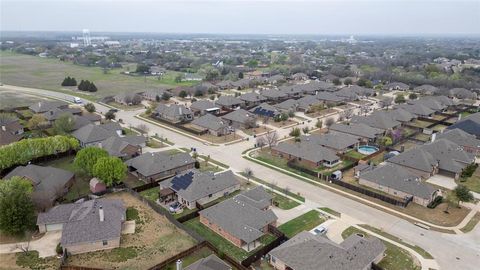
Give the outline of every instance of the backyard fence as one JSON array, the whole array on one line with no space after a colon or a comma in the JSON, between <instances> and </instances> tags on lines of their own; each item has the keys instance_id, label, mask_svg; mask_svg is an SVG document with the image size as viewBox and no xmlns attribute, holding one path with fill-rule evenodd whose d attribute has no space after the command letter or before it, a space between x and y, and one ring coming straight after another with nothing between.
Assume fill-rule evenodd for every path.
<instances>
[{"instance_id":1,"label":"backyard fence","mask_svg":"<svg viewBox=\"0 0 480 270\"><path fill-rule=\"evenodd\" d=\"M242 266L248 267L254 262L260 259L267 254L272 250L277 247L284 242L288 240L288 238L280 231L275 227L269 224L267 228L268 228L268 232L276 236L276 239L274 240L270 243L262 247L253 254L248 257L241 262Z\"/></svg>"}]
</instances>

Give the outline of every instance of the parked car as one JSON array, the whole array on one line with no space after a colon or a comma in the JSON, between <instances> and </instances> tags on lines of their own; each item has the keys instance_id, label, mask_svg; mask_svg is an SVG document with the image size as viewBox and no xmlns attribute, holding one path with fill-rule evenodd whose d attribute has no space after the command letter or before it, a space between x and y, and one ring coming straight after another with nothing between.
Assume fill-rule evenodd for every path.
<instances>
[{"instance_id":1,"label":"parked car","mask_svg":"<svg viewBox=\"0 0 480 270\"><path fill-rule=\"evenodd\" d=\"M338 171L335 171L331 174L330 179L333 180L341 180L342 178L342 172L340 170L336 170Z\"/></svg>"},{"instance_id":2,"label":"parked car","mask_svg":"<svg viewBox=\"0 0 480 270\"><path fill-rule=\"evenodd\" d=\"M181 209L181 204L179 202L175 202L170 205L169 206L169 210L171 213L175 213Z\"/></svg>"},{"instance_id":3,"label":"parked car","mask_svg":"<svg viewBox=\"0 0 480 270\"><path fill-rule=\"evenodd\" d=\"M78 104L82 104L83 103L81 99L77 97L74 97L73 100L74 103Z\"/></svg>"},{"instance_id":4,"label":"parked car","mask_svg":"<svg viewBox=\"0 0 480 270\"><path fill-rule=\"evenodd\" d=\"M326 234L328 230L326 230L328 229L322 226L319 227L314 229L313 232L316 235L322 235Z\"/></svg>"}]
</instances>

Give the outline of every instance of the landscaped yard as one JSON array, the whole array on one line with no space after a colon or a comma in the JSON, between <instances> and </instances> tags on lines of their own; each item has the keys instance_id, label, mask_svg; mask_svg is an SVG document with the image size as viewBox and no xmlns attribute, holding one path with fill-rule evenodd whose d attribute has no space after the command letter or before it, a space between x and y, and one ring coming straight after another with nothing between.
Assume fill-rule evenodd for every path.
<instances>
[{"instance_id":1,"label":"landscaped yard","mask_svg":"<svg viewBox=\"0 0 480 270\"><path fill-rule=\"evenodd\" d=\"M430 140L431 139L431 135L426 134L422 133L420 133L414 136L414 138L418 140L420 140L426 142Z\"/></svg>"},{"instance_id":2,"label":"landscaped yard","mask_svg":"<svg viewBox=\"0 0 480 270\"><path fill-rule=\"evenodd\" d=\"M299 174L303 176L311 178L312 176L302 172L300 172L292 168L288 167L287 162L287 160L282 158L276 157L270 154L270 152L268 148L264 148L264 149L257 151L256 151L250 153L252 158L256 159L288 171Z\"/></svg>"},{"instance_id":3,"label":"landscaped yard","mask_svg":"<svg viewBox=\"0 0 480 270\"><path fill-rule=\"evenodd\" d=\"M283 232L286 236L290 238L303 231L307 231L311 230L322 223L326 220L317 210L312 210L308 212L279 226L278 229Z\"/></svg>"},{"instance_id":4,"label":"landscaped yard","mask_svg":"<svg viewBox=\"0 0 480 270\"><path fill-rule=\"evenodd\" d=\"M438 132L442 131L447 128L447 126L439 124L437 125L436 125L431 129L434 131Z\"/></svg>"},{"instance_id":5,"label":"landscaped yard","mask_svg":"<svg viewBox=\"0 0 480 270\"><path fill-rule=\"evenodd\" d=\"M106 198L123 200L124 204L129 210L128 217L136 220L136 233L122 236L120 248L104 251L100 251L70 256L67 263L71 265L109 269L147 269L174 255L191 247L195 244L195 240L186 233L169 222L167 218L157 213L152 209L128 193L124 192L107 194Z\"/></svg>"},{"instance_id":6,"label":"landscaped yard","mask_svg":"<svg viewBox=\"0 0 480 270\"><path fill-rule=\"evenodd\" d=\"M267 190L268 193L272 195L273 204L277 207L284 210L288 210L300 205L299 203L288 198L284 196L278 194L270 190Z\"/></svg>"},{"instance_id":7,"label":"landscaped yard","mask_svg":"<svg viewBox=\"0 0 480 270\"><path fill-rule=\"evenodd\" d=\"M269 128L263 125L259 126L261 127L246 129L241 129L241 131L250 136L271 131L272 129Z\"/></svg>"},{"instance_id":8,"label":"landscaped yard","mask_svg":"<svg viewBox=\"0 0 480 270\"><path fill-rule=\"evenodd\" d=\"M431 122L420 120L419 121L418 119L414 121L413 124L413 125L417 127L424 128L432 124Z\"/></svg>"},{"instance_id":9,"label":"landscaped yard","mask_svg":"<svg viewBox=\"0 0 480 270\"><path fill-rule=\"evenodd\" d=\"M266 185L270 190L271 188L270 192L274 192L271 190L276 190L281 192L282 193L294 198L300 201L305 202L305 198L288 190L283 189L277 186L260 179L254 176L251 176L253 177L249 177L259 183ZM241 172L240 174L244 176L245 176L245 173Z\"/></svg>"},{"instance_id":10,"label":"landscaped yard","mask_svg":"<svg viewBox=\"0 0 480 270\"><path fill-rule=\"evenodd\" d=\"M159 187L153 187L153 188L142 191L139 194L144 197L150 201L154 202L155 204L159 197L159 191L160 191Z\"/></svg>"},{"instance_id":11,"label":"landscaped yard","mask_svg":"<svg viewBox=\"0 0 480 270\"><path fill-rule=\"evenodd\" d=\"M420 266L416 264L414 259L410 253L403 249L392 244L388 242L383 241L386 248L385 252L386 256L380 261L379 266L386 270L415 270L420 269ZM364 236L368 236L367 233L354 227L350 227L342 232L342 237L345 239L353 234L360 234Z\"/></svg>"},{"instance_id":12,"label":"landscaped yard","mask_svg":"<svg viewBox=\"0 0 480 270\"><path fill-rule=\"evenodd\" d=\"M463 233L467 233L471 231L477 226L480 221L480 213L478 212L477 212L468 223L464 227L460 229Z\"/></svg>"},{"instance_id":13,"label":"landscaped yard","mask_svg":"<svg viewBox=\"0 0 480 270\"><path fill-rule=\"evenodd\" d=\"M255 251L248 252L241 248L237 247L230 242L200 223L199 218L195 218L188 221L183 224L188 227L202 236L216 247L222 252L226 254L239 261L243 260ZM268 244L276 238L272 235L268 234L263 236L261 242L264 244Z\"/></svg>"},{"instance_id":14,"label":"landscaped yard","mask_svg":"<svg viewBox=\"0 0 480 270\"><path fill-rule=\"evenodd\" d=\"M350 150L352 151L348 151L345 155L356 159L361 159L366 156L360 153L355 150Z\"/></svg>"},{"instance_id":15,"label":"landscaped yard","mask_svg":"<svg viewBox=\"0 0 480 270\"><path fill-rule=\"evenodd\" d=\"M456 180L457 184L459 184L467 186L471 191L475 192L480 193L480 165L475 171L471 177L465 178L461 178L458 180Z\"/></svg>"},{"instance_id":16,"label":"landscaped yard","mask_svg":"<svg viewBox=\"0 0 480 270\"><path fill-rule=\"evenodd\" d=\"M230 133L232 134L230 134L223 136L216 136L211 134L195 135L193 135L203 140L205 140L211 143L227 143L241 139L243 139L243 137L238 134Z\"/></svg>"}]
</instances>

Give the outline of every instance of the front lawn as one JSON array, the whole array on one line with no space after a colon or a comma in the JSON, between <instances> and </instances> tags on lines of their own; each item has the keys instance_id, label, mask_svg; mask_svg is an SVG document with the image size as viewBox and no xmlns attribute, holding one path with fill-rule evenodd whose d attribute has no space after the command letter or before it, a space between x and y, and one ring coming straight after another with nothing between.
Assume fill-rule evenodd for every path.
<instances>
[{"instance_id":1,"label":"front lawn","mask_svg":"<svg viewBox=\"0 0 480 270\"><path fill-rule=\"evenodd\" d=\"M382 241L386 248L385 257L377 264L385 270L417 270L421 267L415 263L414 259L411 254L407 251L388 242ZM345 239L353 234L360 234L364 236L368 236L367 233L354 227L350 227L343 231L341 236Z\"/></svg>"},{"instance_id":2,"label":"front lawn","mask_svg":"<svg viewBox=\"0 0 480 270\"><path fill-rule=\"evenodd\" d=\"M273 196L273 204L277 207L284 210L288 210L296 207L300 205L299 203L284 196L278 194L272 191L268 190L266 191Z\"/></svg>"},{"instance_id":3,"label":"front lawn","mask_svg":"<svg viewBox=\"0 0 480 270\"><path fill-rule=\"evenodd\" d=\"M456 180L457 184L460 184L466 186L472 191L478 193L480 193L480 165L473 174L473 175L467 178L461 178L458 180Z\"/></svg>"},{"instance_id":4,"label":"front lawn","mask_svg":"<svg viewBox=\"0 0 480 270\"><path fill-rule=\"evenodd\" d=\"M315 210L312 210L308 212L281 225L277 228L281 231L288 237L291 238L297 234L303 231L307 231L311 230L325 221L325 217L324 219L319 212Z\"/></svg>"},{"instance_id":5,"label":"front lawn","mask_svg":"<svg viewBox=\"0 0 480 270\"><path fill-rule=\"evenodd\" d=\"M236 246L216 233L200 223L199 218L195 218L185 222L186 223L182 223L203 237L212 244L216 247L222 252L230 256L240 262L245 259L255 251L248 252ZM265 244L269 243L274 240L274 236L268 234L263 236L261 240L262 243Z\"/></svg>"}]
</instances>

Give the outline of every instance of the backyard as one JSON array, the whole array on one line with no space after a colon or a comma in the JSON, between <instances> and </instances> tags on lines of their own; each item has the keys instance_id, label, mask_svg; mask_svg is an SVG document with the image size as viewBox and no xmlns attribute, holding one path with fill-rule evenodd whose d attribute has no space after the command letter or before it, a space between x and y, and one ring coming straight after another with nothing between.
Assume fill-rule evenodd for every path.
<instances>
[{"instance_id":1,"label":"backyard","mask_svg":"<svg viewBox=\"0 0 480 270\"><path fill-rule=\"evenodd\" d=\"M415 270L420 269L420 266L416 263L416 259L407 251L388 242L384 241L383 242L386 248L385 257L379 262L379 266L386 270ZM362 230L358 229L354 227L350 227L343 231L341 236L345 239L353 234L359 234L365 237L370 236Z\"/></svg>"},{"instance_id":2,"label":"backyard","mask_svg":"<svg viewBox=\"0 0 480 270\"><path fill-rule=\"evenodd\" d=\"M230 242L221 236L200 223L199 218L195 218L183 223L185 225L203 237L211 243L216 247L222 252L239 261L239 262L245 259L250 255L254 253L254 251L248 252L245 250L234 245ZM267 244L273 241L276 238L272 235L268 234L262 237L261 240L262 244Z\"/></svg>"},{"instance_id":3,"label":"backyard","mask_svg":"<svg viewBox=\"0 0 480 270\"><path fill-rule=\"evenodd\" d=\"M127 219L133 218L136 222L136 229L134 234L128 235L123 235L121 241L121 246L112 250L100 251L69 256L68 265L109 269L147 269L178 253L191 247L195 244L195 240L186 233L169 222L167 218L157 213L152 209L128 193L123 192L106 195L106 198L113 199L121 199L129 210L127 213Z\"/></svg>"},{"instance_id":4,"label":"backyard","mask_svg":"<svg viewBox=\"0 0 480 270\"><path fill-rule=\"evenodd\" d=\"M312 210L308 212L281 225L277 228L281 231L288 237L291 238L297 234L303 231L307 231L311 230L322 223L326 220L317 210Z\"/></svg>"}]
</instances>

